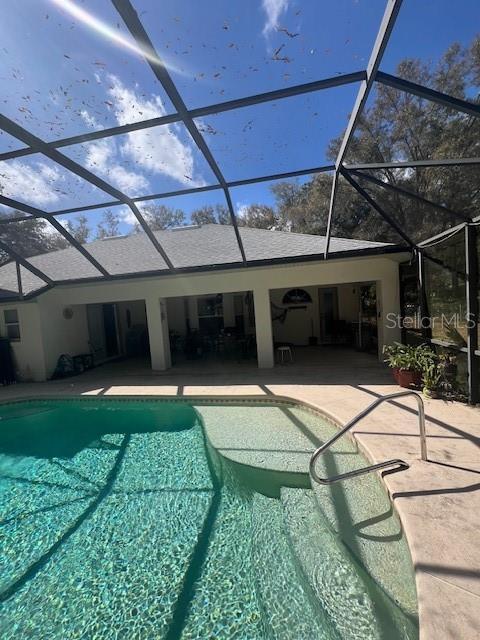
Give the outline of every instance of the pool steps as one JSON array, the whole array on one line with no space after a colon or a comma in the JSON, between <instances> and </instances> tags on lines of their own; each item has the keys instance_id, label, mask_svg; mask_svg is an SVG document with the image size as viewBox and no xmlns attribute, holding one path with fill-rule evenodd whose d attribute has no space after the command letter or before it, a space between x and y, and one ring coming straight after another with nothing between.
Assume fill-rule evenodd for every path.
<instances>
[{"instance_id":1,"label":"pool steps","mask_svg":"<svg viewBox=\"0 0 480 640\"><path fill-rule=\"evenodd\" d=\"M325 517L333 531L339 536L350 552L379 586L402 611L413 620L417 618L417 606L415 582L409 548L400 521L384 488L374 474L327 486L313 483L313 492L318 510Z\"/></svg>"},{"instance_id":2,"label":"pool steps","mask_svg":"<svg viewBox=\"0 0 480 640\"><path fill-rule=\"evenodd\" d=\"M374 640L380 640L381 633L376 620L374 606L365 587L349 557L338 543L324 518L320 517L315 504L315 499L311 491L306 490L284 489L281 498L283 513L290 544L307 580L321 605L335 625L342 640L363 640L367 638Z\"/></svg>"},{"instance_id":3,"label":"pool steps","mask_svg":"<svg viewBox=\"0 0 480 640\"><path fill-rule=\"evenodd\" d=\"M282 505L280 500L267 497L259 493L254 493L252 501L252 561L258 602L266 628L268 640L303 640L310 638L317 640L337 640L338 636L332 628L310 586L305 579L297 562L287 536ZM290 584L297 584L297 589L293 592Z\"/></svg>"}]
</instances>

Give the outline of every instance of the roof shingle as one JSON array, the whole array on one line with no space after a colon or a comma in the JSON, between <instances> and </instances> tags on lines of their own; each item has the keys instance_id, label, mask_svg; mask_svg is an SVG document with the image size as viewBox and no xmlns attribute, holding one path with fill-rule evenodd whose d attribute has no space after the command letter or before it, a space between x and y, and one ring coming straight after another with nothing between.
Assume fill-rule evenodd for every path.
<instances>
[{"instance_id":1,"label":"roof shingle","mask_svg":"<svg viewBox=\"0 0 480 640\"><path fill-rule=\"evenodd\" d=\"M155 234L175 268L190 268L241 263L241 257L232 225L207 224L202 226L156 231ZM94 241L84 246L111 275L118 275L167 270L167 265L145 234L141 233ZM240 232L247 260L254 261L295 258L323 254L325 247L325 236L301 234L242 227ZM102 276L76 249L71 247L29 258L31 263L55 281L72 280ZM390 246L384 243L331 237L330 253L365 250ZM12 262L0 267L0 299L18 293L15 264ZM44 282L21 266L22 283L24 294L29 294L44 287Z\"/></svg>"}]
</instances>

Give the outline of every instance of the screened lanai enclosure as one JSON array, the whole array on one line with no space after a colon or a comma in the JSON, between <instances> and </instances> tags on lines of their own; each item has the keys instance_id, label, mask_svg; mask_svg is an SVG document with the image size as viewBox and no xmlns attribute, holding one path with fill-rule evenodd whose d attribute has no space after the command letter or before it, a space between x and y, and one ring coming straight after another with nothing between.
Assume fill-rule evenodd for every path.
<instances>
[{"instance_id":1,"label":"screened lanai enclosure","mask_svg":"<svg viewBox=\"0 0 480 640\"><path fill-rule=\"evenodd\" d=\"M250 227L324 237L322 248L307 259L326 260L339 256L330 238L349 238L401 245L412 258L400 266L403 340L431 342L439 349L455 350L462 362L470 401L478 401L478 225L480 197L480 12L476 0L421 2L414 0L344 0L313 2L274 0L258 2L119 0L6 0L2 5L0 65L3 98L0 119L0 259L10 263L17 280L3 298L28 298L25 279L39 281L35 292L67 283L116 280L120 278L282 263L300 259L271 252L260 260L244 241ZM220 224L230 231L228 252L223 242L214 256L200 246L194 257L169 254L168 228ZM151 250L142 267L127 252L98 249L98 239L140 234ZM72 267L60 276L43 267L38 255L73 247ZM461 319L440 325L434 321L441 314ZM435 37L425 38L425 24Z\"/></svg>"}]
</instances>

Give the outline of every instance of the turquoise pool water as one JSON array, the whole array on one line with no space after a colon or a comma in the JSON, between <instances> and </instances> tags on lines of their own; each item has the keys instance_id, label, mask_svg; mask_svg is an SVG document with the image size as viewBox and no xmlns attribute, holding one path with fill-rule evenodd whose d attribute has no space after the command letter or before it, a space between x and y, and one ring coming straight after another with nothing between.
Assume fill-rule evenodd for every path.
<instances>
[{"instance_id":1,"label":"turquoise pool water","mask_svg":"<svg viewBox=\"0 0 480 640\"><path fill-rule=\"evenodd\" d=\"M268 640L415 639L417 634L414 612L406 610L378 585L338 537L333 523L313 505L314 495L285 475L285 487L277 474L270 483L268 473L255 483L247 468L224 460L209 444L202 421L209 417L188 404L160 401L87 399L28 401L0 405L0 595L1 603L0 636L3 640L44 639L221 639ZM231 425L236 418L235 407L215 407L216 414Z\"/></svg>"}]
</instances>

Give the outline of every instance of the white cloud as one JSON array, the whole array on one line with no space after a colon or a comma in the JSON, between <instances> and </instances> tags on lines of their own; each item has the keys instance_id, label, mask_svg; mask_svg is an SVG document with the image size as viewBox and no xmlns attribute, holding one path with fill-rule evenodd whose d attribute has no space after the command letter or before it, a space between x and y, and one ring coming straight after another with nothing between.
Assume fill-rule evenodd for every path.
<instances>
[{"instance_id":1,"label":"white cloud","mask_svg":"<svg viewBox=\"0 0 480 640\"><path fill-rule=\"evenodd\" d=\"M156 174L167 176L188 187L205 185L204 180L194 175L196 170L192 145L181 141L179 126L174 124L132 132L118 137L114 136L85 144L82 148L84 153L83 164L91 171L101 176L113 185L130 196L145 195L151 192L152 187L148 178ZM127 88L117 76L110 74L103 79L102 85L106 88L108 98L106 102L119 125L123 125L165 115L166 111L160 96L152 94L148 97L137 92L137 86ZM99 125L94 117L88 110L81 110L80 115L89 126L98 128ZM128 224L135 222L127 211ZM98 76L97 83L102 80Z\"/></svg>"},{"instance_id":2,"label":"white cloud","mask_svg":"<svg viewBox=\"0 0 480 640\"><path fill-rule=\"evenodd\" d=\"M163 125L155 128L141 130L129 133L121 147L121 154L140 167L153 173L166 175L176 180L183 185L194 186L201 186L205 184L204 180L194 175L195 170L192 146L182 141L179 135L180 128L176 125ZM166 114L161 98L155 95L147 98L124 86L118 77L109 74L110 87L108 91L113 104L113 109L118 123L122 125L136 121L159 117Z\"/></svg>"},{"instance_id":3,"label":"white cloud","mask_svg":"<svg viewBox=\"0 0 480 640\"><path fill-rule=\"evenodd\" d=\"M249 205L245 204L246 203L237 202L235 206L235 211L237 218L244 219L248 210Z\"/></svg>"},{"instance_id":4,"label":"white cloud","mask_svg":"<svg viewBox=\"0 0 480 640\"><path fill-rule=\"evenodd\" d=\"M114 138L106 138L88 145L85 160L85 164L87 168L102 175L111 182L119 189L130 195L138 195L145 192L149 187L149 181L140 173L130 171L114 161L117 156L117 146Z\"/></svg>"},{"instance_id":5,"label":"white cloud","mask_svg":"<svg viewBox=\"0 0 480 640\"><path fill-rule=\"evenodd\" d=\"M80 112L81 117L88 126L93 128L96 129L100 128L100 126L93 115L90 114L86 109L82 109Z\"/></svg>"},{"instance_id":6,"label":"white cloud","mask_svg":"<svg viewBox=\"0 0 480 640\"><path fill-rule=\"evenodd\" d=\"M121 221L128 225L133 226L139 221L128 206L124 206L118 210L118 214ZM141 209L140 205L138 208Z\"/></svg>"},{"instance_id":7,"label":"white cloud","mask_svg":"<svg viewBox=\"0 0 480 640\"><path fill-rule=\"evenodd\" d=\"M6 197L17 199L37 207L43 207L57 203L63 193L59 183L65 179L58 169L43 162L27 163L17 159L0 164L0 193Z\"/></svg>"},{"instance_id":8,"label":"white cloud","mask_svg":"<svg viewBox=\"0 0 480 640\"><path fill-rule=\"evenodd\" d=\"M277 27L280 15L286 11L290 0L262 0L262 7L266 14L266 21L263 30L263 35L267 36Z\"/></svg>"}]
</instances>

